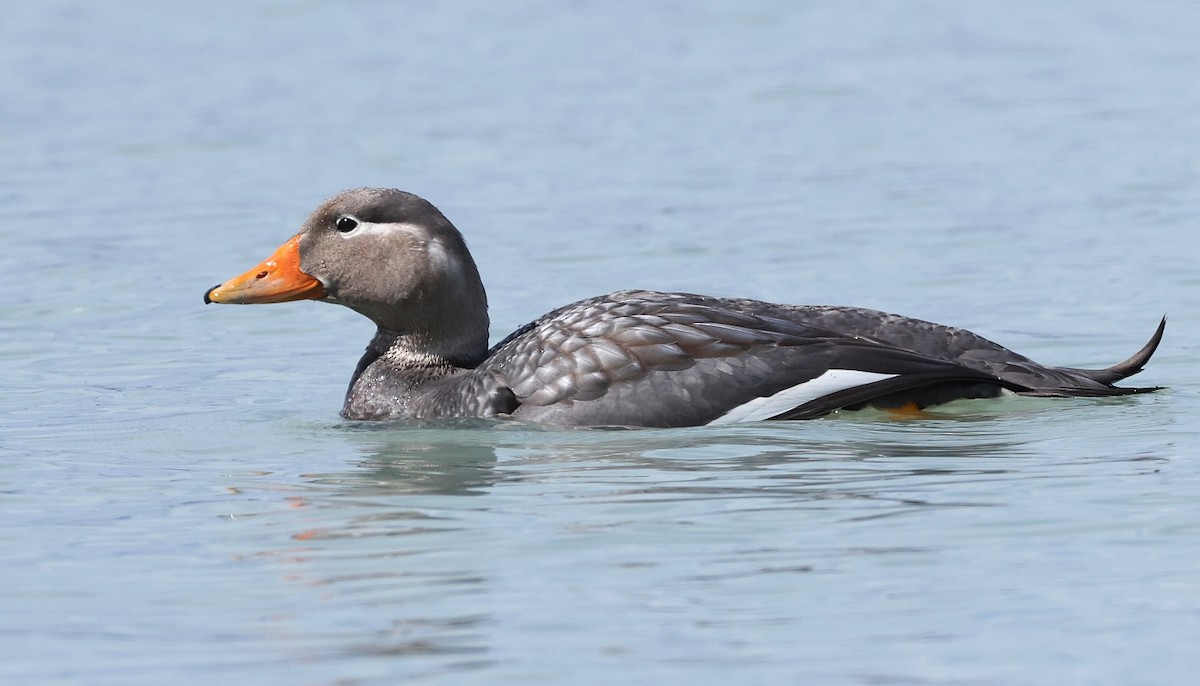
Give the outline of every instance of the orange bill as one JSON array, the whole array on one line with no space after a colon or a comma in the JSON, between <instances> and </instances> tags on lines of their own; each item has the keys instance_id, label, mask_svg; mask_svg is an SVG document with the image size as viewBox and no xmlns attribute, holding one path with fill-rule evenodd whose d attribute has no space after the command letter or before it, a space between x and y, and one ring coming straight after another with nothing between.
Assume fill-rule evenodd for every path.
<instances>
[{"instance_id":1,"label":"orange bill","mask_svg":"<svg viewBox=\"0 0 1200 686\"><path fill-rule=\"evenodd\" d=\"M325 297L325 290L320 281L300 270L299 238L298 234L285 243L264 261L252 269L209 290L205 295L205 303L249 304L258 303L274 303L305 299L317 299Z\"/></svg>"}]
</instances>

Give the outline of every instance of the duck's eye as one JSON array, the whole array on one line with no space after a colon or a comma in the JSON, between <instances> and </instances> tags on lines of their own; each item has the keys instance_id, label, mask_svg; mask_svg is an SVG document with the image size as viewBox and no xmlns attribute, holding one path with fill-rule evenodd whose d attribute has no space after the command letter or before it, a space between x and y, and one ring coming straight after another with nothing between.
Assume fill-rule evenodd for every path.
<instances>
[{"instance_id":1,"label":"duck's eye","mask_svg":"<svg viewBox=\"0 0 1200 686\"><path fill-rule=\"evenodd\" d=\"M336 222L336 228L339 232L346 233L353 231L359 224L358 220L350 216L341 216Z\"/></svg>"}]
</instances>

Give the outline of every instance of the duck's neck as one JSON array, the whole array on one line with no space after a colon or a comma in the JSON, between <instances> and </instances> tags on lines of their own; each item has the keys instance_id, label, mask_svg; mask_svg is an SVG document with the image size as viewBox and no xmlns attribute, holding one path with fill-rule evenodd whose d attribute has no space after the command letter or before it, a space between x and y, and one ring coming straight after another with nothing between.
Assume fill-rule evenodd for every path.
<instances>
[{"instance_id":1,"label":"duck's neck","mask_svg":"<svg viewBox=\"0 0 1200 686\"><path fill-rule=\"evenodd\" d=\"M342 413L347 419L376 419L411 415L410 401L422 386L462 372L478 365L486 355L486 339L476 335L453 340L439 339L435 341L419 332L391 330L380 327L369 344L355 371L348 388Z\"/></svg>"},{"instance_id":2,"label":"duck's neck","mask_svg":"<svg viewBox=\"0 0 1200 686\"><path fill-rule=\"evenodd\" d=\"M464 257L452 265L442 264L437 278L427 279L420 287L409 291L398 302L384 303L375 301L345 303L374 321L377 329L351 380L342 414L347 418L358 419L412 416L411 400L421 387L478 366L486 357L489 325L486 296L476 268L462 245L460 252Z\"/></svg>"}]
</instances>

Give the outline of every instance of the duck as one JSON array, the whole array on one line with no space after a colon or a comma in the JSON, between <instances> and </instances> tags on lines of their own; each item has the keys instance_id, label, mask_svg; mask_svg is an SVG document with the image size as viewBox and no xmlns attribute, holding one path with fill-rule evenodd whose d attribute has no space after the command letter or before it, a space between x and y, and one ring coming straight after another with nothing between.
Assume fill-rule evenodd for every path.
<instances>
[{"instance_id":1,"label":"duck","mask_svg":"<svg viewBox=\"0 0 1200 686\"><path fill-rule=\"evenodd\" d=\"M562 426L681 427L772 420L801 420L870 407L898 412L919 411L954 400L990 398L1005 394L1047 397L1102 397L1148 393L1161 387L1119 387L1114 384L1143 370L1163 339L1165 316L1148 342L1127 360L1102 370L1044 366L968 330L865 308L779 304L750 299L643 290L618 291L568 304L524 325L489 348L488 296L462 234L432 203L414 194L389 188L360 188L339 193L317 207L295 235L257 266L206 291L204 303L247 304L313 300L343 305L370 319L377 328L352 375L340 415L348 420L499 418Z\"/></svg>"}]
</instances>

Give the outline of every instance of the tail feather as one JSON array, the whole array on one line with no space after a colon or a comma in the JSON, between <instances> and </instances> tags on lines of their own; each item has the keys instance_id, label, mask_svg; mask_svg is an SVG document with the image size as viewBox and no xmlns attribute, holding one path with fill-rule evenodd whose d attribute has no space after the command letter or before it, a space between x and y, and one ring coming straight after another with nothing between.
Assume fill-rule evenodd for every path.
<instances>
[{"instance_id":1,"label":"tail feather","mask_svg":"<svg viewBox=\"0 0 1200 686\"><path fill-rule=\"evenodd\" d=\"M1066 368L1067 371L1073 372L1097 382L1108 385L1112 384L1142 371L1157 349L1165 332L1166 317L1163 317L1154 334L1148 342L1137 352L1126 360L1105 369L1093 370ZM1145 388L1119 389L1129 393L1149 392L1162 389L1159 387L1147 387Z\"/></svg>"}]
</instances>

